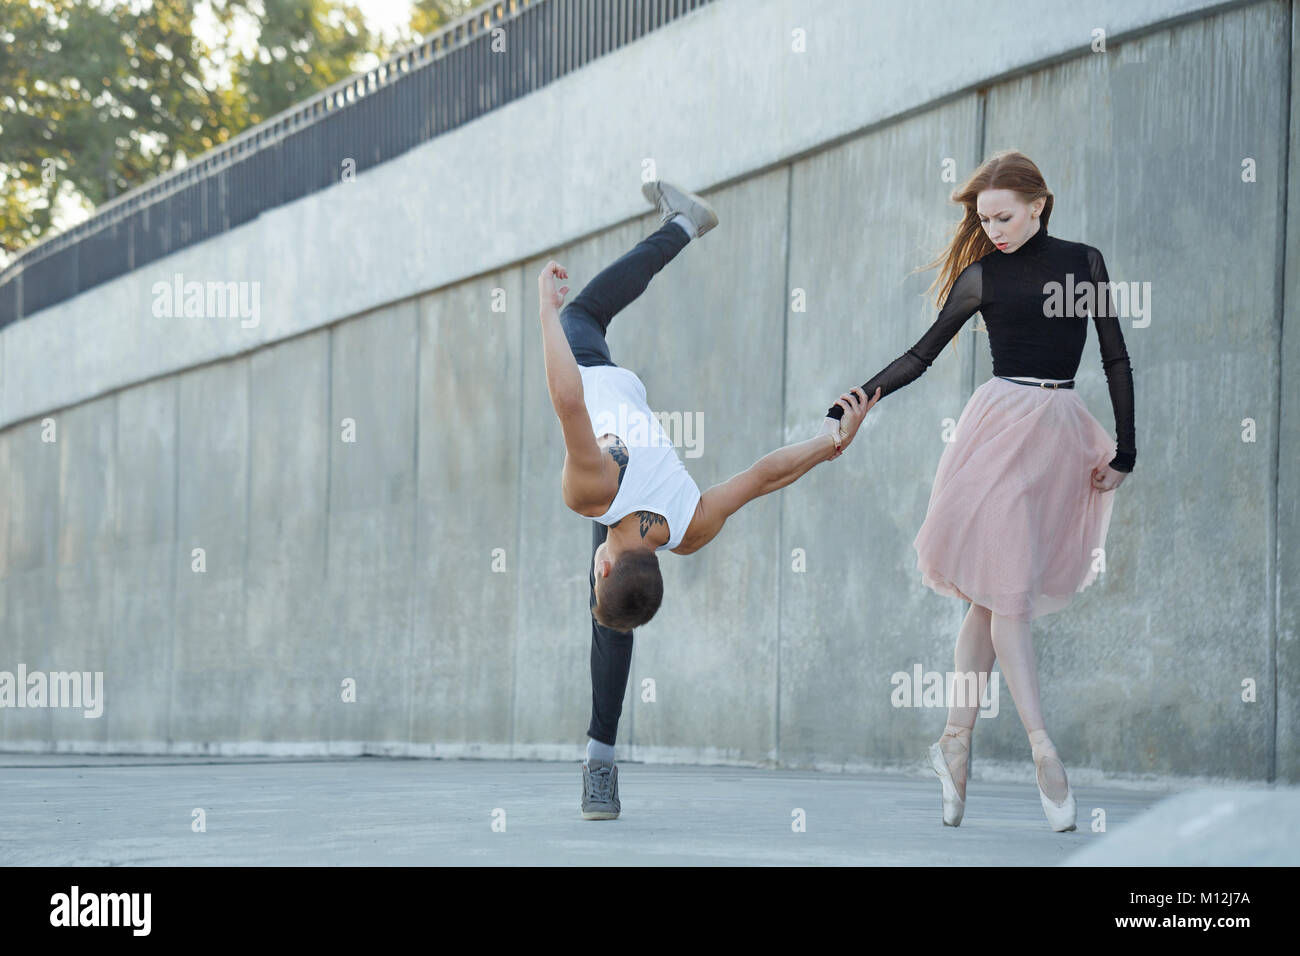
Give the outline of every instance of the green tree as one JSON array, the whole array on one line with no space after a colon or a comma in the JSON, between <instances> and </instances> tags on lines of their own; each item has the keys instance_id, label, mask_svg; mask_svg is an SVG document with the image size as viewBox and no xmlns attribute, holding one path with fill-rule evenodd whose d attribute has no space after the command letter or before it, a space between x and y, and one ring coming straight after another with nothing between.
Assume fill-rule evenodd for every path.
<instances>
[{"instance_id":1,"label":"green tree","mask_svg":"<svg viewBox=\"0 0 1300 956\"><path fill-rule=\"evenodd\" d=\"M385 55L382 42L368 30L356 8L344 0L209 0L216 39L206 43L195 34L196 0L154 0L146 5L100 0L2 0L4 12L0 27L0 247L7 256L46 235L53 225L56 195L89 208L153 178L226 141L244 129L357 71L365 54ZM236 26L249 26L253 49L244 51Z\"/></svg>"},{"instance_id":2,"label":"green tree","mask_svg":"<svg viewBox=\"0 0 1300 956\"><path fill-rule=\"evenodd\" d=\"M51 232L60 203L89 211L104 201L159 176L394 52L367 24L352 0L116 0L0 0L0 262ZM410 20L396 43L403 46L434 32L477 6L475 0L412 0ZM196 30L196 17L202 5L209 28Z\"/></svg>"},{"instance_id":3,"label":"green tree","mask_svg":"<svg viewBox=\"0 0 1300 956\"><path fill-rule=\"evenodd\" d=\"M51 226L54 195L61 189L94 205L170 167L178 152L200 151L224 137L219 99L199 79L201 63L209 53L191 32L192 0L161 0L137 14L70 0L30 0L25 5L6 0L4 26L0 28L0 174L4 181L0 241L7 253L45 234Z\"/></svg>"},{"instance_id":4,"label":"green tree","mask_svg":"<svg viewBox=\"0 0 1300 956\"><path fill-rule=\"evenodd\" d=\"M228 0L230 14L240 8L257 16L259 32L257 42L250 54L239 50L231 55L231 94L229 98L232 124L240 130L264 121L316 93L357 73L366 54L385 56L388 52L380 37L371 33L357 7L329 0Z\"/></svg>"},{"instance_id":5,"label":"green tree","mask_svg":"<svg viewBox=\"0 0 1300 956\"><path fill-rule=\"evenodd\" d=\"M435 33L444 26L463 16L477 5L484 5L482 0L413 0L409 27L413 37L425 37Z\"/></svg>"}]
</instances>

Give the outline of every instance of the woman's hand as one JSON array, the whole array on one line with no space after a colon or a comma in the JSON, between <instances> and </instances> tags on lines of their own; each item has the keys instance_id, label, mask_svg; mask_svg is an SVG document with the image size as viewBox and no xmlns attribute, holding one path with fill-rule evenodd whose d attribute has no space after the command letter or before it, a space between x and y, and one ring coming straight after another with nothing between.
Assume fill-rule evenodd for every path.
<instances>
[{"instance_id":1,"label":"woman's hand","mask_svg":"<svg viewBox=\"0 0 1300 956\"><path fill-rule=\"evenodd\" d=\"M563 304L564 297L570 289L566 286L556 289L556 278L563 280L569 278L566 270L553 260L547 262L538 278L539 294L542 306L550 305L558 310Z\"/></svg>"},{"instance_id":2,"label":"woman's hand","mask_svg":"<svg viewBox=\"0 0 1300 956\"><path fill-rule=\"evenodd\" d=\"M869 400L861 387L855 387L851 392L843 394L834 404L841 406L845 413L839 421L839 431L840 443L835 458L844 451L852 441L866 415L881 397L881 390L880 386ZM821 429L826 430L828 421L833 423L834 419L826 418Z\"/></svg>"},{"instance_id":3,"label":"woman's hand","mask_svg":"<svg viewBox=\"0 0 1300 956\"><path fill-rule=\"evenodd\" d=\"M1094 468L1091 473L1091 485L1093 489L1104 492L1113 490L1121 484L1128 473L1118 471L1108 465L1098 468Z\"/></svg>"}]
</instances>

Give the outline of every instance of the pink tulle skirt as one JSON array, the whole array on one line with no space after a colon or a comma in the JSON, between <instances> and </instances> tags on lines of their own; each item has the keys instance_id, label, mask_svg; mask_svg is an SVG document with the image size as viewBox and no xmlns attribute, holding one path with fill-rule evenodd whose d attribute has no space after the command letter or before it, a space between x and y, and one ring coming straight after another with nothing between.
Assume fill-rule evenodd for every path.
<instances>
[{"instance_id":1,"label":"pink tulle skirt","mask_svg":"<svg viewBox=\"0 0 1300 956\"><path fill-rule=\"evenodd\" d=\"M1097 577L1097 549L1104 548L1115 491L1100 492L1091 487L1091 469L1107 465L1116 452L1115 442L1090 413L1076 390L1033 387L992 377L976 389L960 415L953 438L941 455L924 521L914 541L923 583L938 593L979 604L1002 616L1027 621L1062 609Z\"/></svg>"}]
</instances>

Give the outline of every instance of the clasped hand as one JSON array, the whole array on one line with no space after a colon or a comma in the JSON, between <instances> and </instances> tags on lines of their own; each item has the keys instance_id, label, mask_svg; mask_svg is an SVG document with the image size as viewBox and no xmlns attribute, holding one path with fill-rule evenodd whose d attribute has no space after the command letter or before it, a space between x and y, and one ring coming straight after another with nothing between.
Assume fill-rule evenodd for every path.
<instances>
[{"instance_id":1,"label":"clasped hand","mask_svg":"<svg viewBox=\"0 0 1300 956\"><path fill-rule=\"evenodd\" d=\"M843 417L837 420L828 416L824 420L817 434L837 436L839 441L838 448L829 461L839 457L852 441L866 415L881 397L881 388L878 387L874 395L869 399L861 387L856 387L849 392L844 393L834 404L844 409Z\"/></svg>"}]
</instances>

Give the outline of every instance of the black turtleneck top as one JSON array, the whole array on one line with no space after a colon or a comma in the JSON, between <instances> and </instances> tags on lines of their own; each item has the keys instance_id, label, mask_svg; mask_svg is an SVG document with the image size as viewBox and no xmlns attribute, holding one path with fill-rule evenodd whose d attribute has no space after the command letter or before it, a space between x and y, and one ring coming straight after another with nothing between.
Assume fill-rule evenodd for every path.
<instances>
[{"instance_id":1,"label":"black turtleneck top","mask_svg":"<svg viewBox=\"0 0 1300 956\"><path fill-rule=\"evenodd\" d=\"M1049 236L1041 223L1037 232L1014 252L992 251L960 272L934 324L914 346L862 386L869 398L879 386L882 398L920 377L975 311L982 314L987 331L995 376L1072 379L1078 370L1087 336L1087 312L1095 323L1117 431L1117 453L1109 464L1115 471L1132 472L1135 459L1134 403L1131 365L1110 294L1106 266L1097 248ZM1093 306L1080 308L1079 298L1091 284ZM844 410L836 404L826 414L839 420ZM1059 292L1050 288L1049 283L1059 283ZM1050 312L1052 302L1062 305Z\"/></svg>"}]
</instances>

